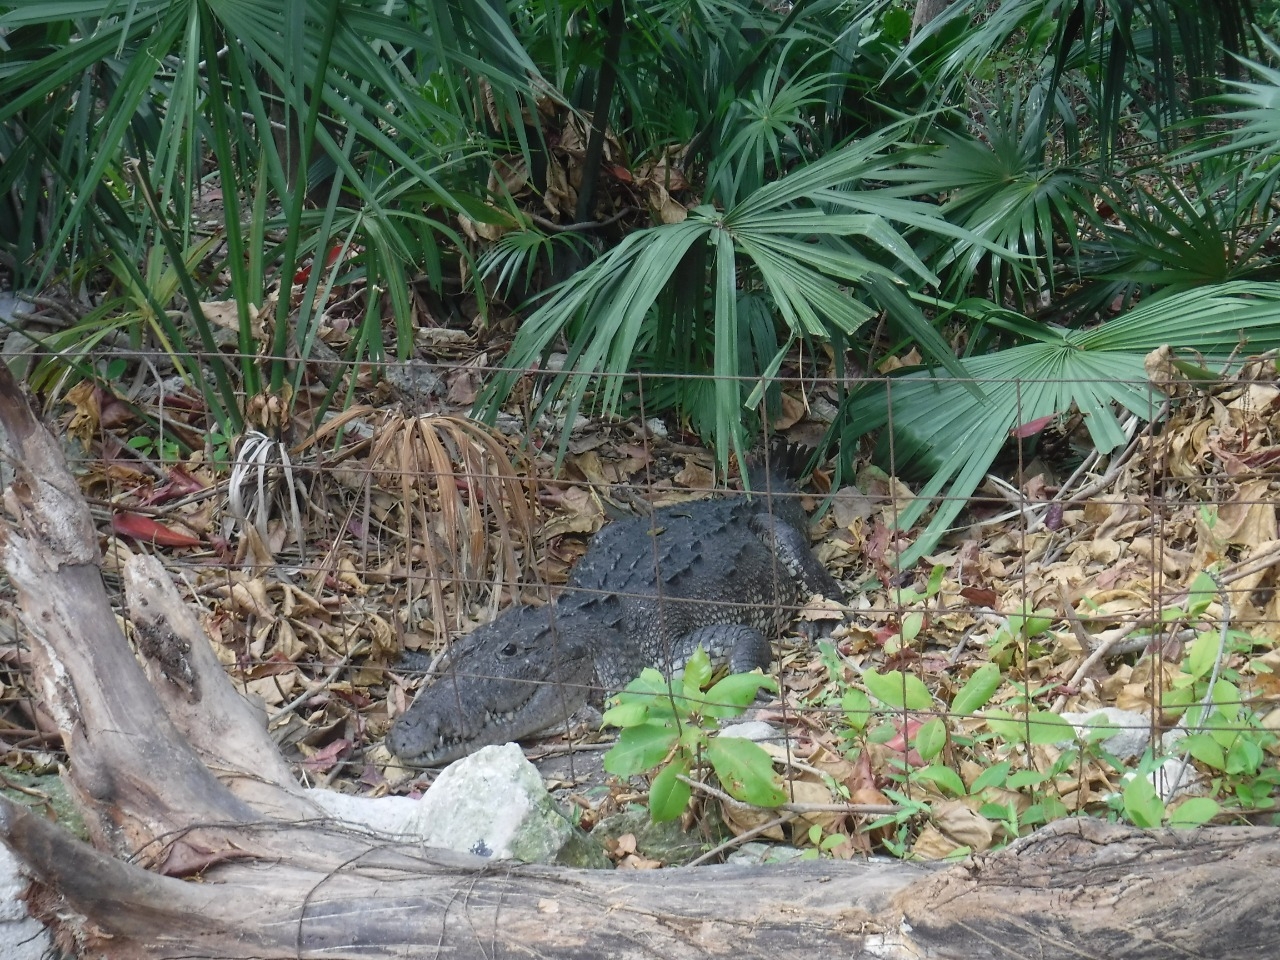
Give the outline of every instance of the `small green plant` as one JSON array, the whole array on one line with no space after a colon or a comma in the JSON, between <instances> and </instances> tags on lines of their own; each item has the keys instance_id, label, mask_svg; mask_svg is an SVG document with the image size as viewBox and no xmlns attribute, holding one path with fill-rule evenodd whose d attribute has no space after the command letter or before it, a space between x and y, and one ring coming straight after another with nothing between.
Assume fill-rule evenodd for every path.
<instances>
[{"instance_id":1,"label":"small green plant","mask_svg":"<svg viewBox=\"0 0 1280 960\"><path fill-rule=\"evenodd\" d=\"M988 640L991 660L1006 668L1022 650L1030 659L1043 655L1043 645L1036 642L1037 638L1047 635L1055 619L1050 612L1041 610L1032 612L1025 608L1020 612L1009 615L1006 623Z\"/></svg>"},{"instance_id":2,"label":"small green plant","mask_svg":"<svg viewBox=\"0 0 1280 960\"><path fill-rule=\"evenodd\" d=\"M182 454L180 446L176 442L168 441L159 441L150 436L140 434L129 438L126 442L126 446L135 451L145 458L156 458L163 464L170 464L182 460Z\"/></svg>"},{"instance_id":3,"label":"small green plant","mask_svg":"<svg viewBox=\"0 0 1280 960\"><path fill-rule=\"evenodd\" d=\"M1172 746L1179 753L1194 759L1209 774L1203 785L1207 794L1166 806L1151 781L1159 759L1145 756L1138 773L1124 789L1122 813L1138 826L1156 825L1166 817L1172 826L1191 826L1209 821L1228 806L1252 811L1276 808L1275 790L1280 784L1280 773L1269 759L1280 740L1263 722L1262 715L1247 706L1248 698L1241 689L1240 661L1247 660L1253 673L1269 672L1265 662L1250 657L1255 646L1266 645L1246 632L1211 625L1197 631L1169 688L1160 699L1164 713L1181 718L1180 725L1189 732ZM1222 594L1219 585L1209 573L1201 572L1193 581L1184 604L1165 610L1162 621L1190 623L1202 621L1211 603ZM1188 769L1182 776L1194 776Z\"/></svg>"},{"instance_id":4,"label":"small green plant","mask_svg":"<svg viewBox=\"0 0 1280 960\"><path fill-rule=\"evenodd\" d=\"M763 807L776 807L788 798L768 754L759 745L742 738L714 736L721 720L740 715L761 689L776 690L776 681L759 674L732 674L711 685L714 673L707 653L700 647L686 663L683 671L668 681L657 669L649 668L614 698L614 704L605 712L603 723L623 729L618 742L605 756L604 767L609 773L626 778L660 767L650 784L649 809L654 822L675 819L688 805L693 792L686 780L708 763L725 791L737 799Z\"/></svg>"},{"instance_id":5,"label":"small green plant","mask_svg":"<svg viewBox=\"0 0 1280 960\"><path fill-rule=\"evenodd\" d=\"M946 569L944 565L938 564L932 568L929 579L923 592L910 588L900 588L891 591L892 601L898 609L927 604L940 593ZM915 641L926 623L926 612L920 608L905 613L901 618L899 636L886 642L885 653L891 654Z\"/></svg>"}]
</instances>

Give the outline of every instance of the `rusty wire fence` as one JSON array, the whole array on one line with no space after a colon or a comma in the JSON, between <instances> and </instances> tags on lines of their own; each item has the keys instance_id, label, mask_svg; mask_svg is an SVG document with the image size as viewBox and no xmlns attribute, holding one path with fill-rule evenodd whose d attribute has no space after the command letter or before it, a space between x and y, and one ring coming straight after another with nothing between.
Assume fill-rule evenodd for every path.
<instances>
[{"instance_id":1,"label":"rusty wire fence","mask_svg":"<svg viewBox=\"0 0 1280 960\"><path fill-rule=\"evenodd\" d=\"M955 458L979 441L944 435L954 423L944 405L931 416L912 411L911 431L897 429L894 378L836 381L817 374L779 378L746 418L762 431L813 451L802 487L755 491L755 496L800 499L816 556L839 582L841 596L796 600L789 630L773 637L779 696L757 710L798 764L823 771L832 803L842 802L841 775L890 796L962 798L1002 762L1026 775L999 783L1014 807L1049 782L1065 812L1097 812L1124 789L1126 775L1170 758L1184 764L1177 787L1230 800L1231 810L1266 812L1275 779L1278 607L1276 494L1280 397L1272 363L1257 363L1207 382L1134 383L1150 404L1140 412L1098 407L1122 433L1100 450L1101 431L1075 408L983 426L1003 439L974 482L930 486L929 449ZM474 364L314 365L291 403L244 397L256 429L236 437L210 420L197 392L169 373L160 355L122 354L125 369L101 383L48 380L41 396L46 421L63 444L102 540L104 577L118 598L120 564L133 551L157 554L193 605L233 683L265 706L272 733L306 780L358 791L421 785L430 773L389 769L382 741L392 720L405 711L438 652L515 601L553 606L564 580L601 526L615 519L740 487L739 464L718 460L685 424L655 408L673 380L630 375L628 403L618 416L597 417L587 402L573 424L554 406L538 412L542 371L530 371L492 428L467 419L488 370ZM26 632L13 598L6 594L0 624L0 734L9 770L44 769L58 762L61 738L29 673ZM530 744L532 757L599 755L611 741L587 724ZM864 437L844 422L851 392L883 390L888 423ZM999 673L993 691L975 709L953 709L969 678L989 664ZM338 382L367 402L320 414ZM923 750L919 732L936 717L943 733ZM909 699L906 677L923 684L928 702ZM903 701L884 695L885 676L902 685ZM1107 710L1093 735L1082 718ZM950 503L953 517L930 527Z\"/></svg>"}]
</instances>

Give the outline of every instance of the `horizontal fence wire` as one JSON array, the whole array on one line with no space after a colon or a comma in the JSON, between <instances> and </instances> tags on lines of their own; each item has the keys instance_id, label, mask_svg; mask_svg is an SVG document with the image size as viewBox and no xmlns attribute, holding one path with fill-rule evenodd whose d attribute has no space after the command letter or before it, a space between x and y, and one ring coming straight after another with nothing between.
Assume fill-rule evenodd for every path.
<instances>
[{"instance_id":1,"label":"horizontal fence wire","mask_svg":"<svg viewBox=\"0 0 1280 960\"><path fill-rule=\"evenodd\" d=\"M555 463L564 409L553 405L534 420L537 385L555 371L524 370L535 392L492 428L527 489L503 488L513 475L460 450L467 441L441 433L450 465L411 456L415 431L442 417L468 418L471 398L448 395L458 364L413 362L414 375L440 378L422 395L395 394L311 443L320 398L338 380L375 386L405 365L309 363L291 415L261 426L271 455L246 459L244 443L212 419L191 379L203 368L198 354L186 383L156 381L177 375L164 353L112 348L131 376L99 364L96 388L79 391L62 358L29 354L30 369L50 372L42 382L45 416L64 448L103 540L107 586L120 607L118 564L131 551L157 554L203 619L231 679L248 695L264 700L287 753L301 762L337 737L351 742L326 770L354 776L426 671L423 660L402 661L404 650L422 650L428 660L515 601L542 603L552 624L564 579L610 515L641 515L655 502L725 494L719 462L693 437L645 406L645 394L685 378L628 373L636 394L628 415L598 420L589 401L563 463ZM872 704L877 715L907 722L939 717L954 730L982 725L989 710L956 713L946 700L978 663L1015 663L1013 687L1045 712L1060 712L1074 697L1094 708L1137 697L1104 668L1113 663L1147 678L1149 721L1108 727L1166 732L1188 705L1166 706L1167 684L1151 681L1177 669L1204 636L1230 636L1224 659L1241 695L1213 701L1218 711L1196 731L1230 733L1249 729L1244 714L1268 715L1276 692L1264 674L1278 625L1273 614L1275 549L1265 542L1276 504L1266 442L1227 451L1208 441L1195 457L1170 447L1169 424L1204 401L1207 432L1231 421L1212 419L1212 404L1187 384L1156 392L1144 381L1129 386L1151 398L1139 429L1108 455L1131 458L1116 471L1105 457L1055 502L1054 483L1030 483L1030 453L1010 435L1004 461L989 468L1007 477L964 492L938 490L910 531L891 530L929 479L895 480L894 397L904 381L891 377L832 380L813 375L774 378L769 389L829 399L824 410L836 420L850 391L884 390L887 423L853 451L813 411L777 433L818 450L816 479L802 490L753 490L767 503L795 499L816 513L814 545L845 591L827 607L789 603L787 619L815 615L818 628L770 638L781 657L784 696L777 709L852 747L836 692L859 686L862 671L897 671L926 681L935 699L924 709ZM13 766L56 755L60 740L30 675L30 642L7 584L0 627L0 736ZM966 511L924 559L901 567L885 539L910 541L947 502L963 502ZM250 495L271 497L261 529L229 514L230 476L238 467ZM865 467L879 453L874 491L856 490L857 473L830 487L837 458ZM1208 604L1192 607L1193 559L1219 575ZM1050 622L1041 634L998 639L1011 620L1039 611ZM1083 678L1072 675L1117 630L1128 633ZM481 496L527 496L525 526L516 530L508 505ZM1093 555L1092 566L1041 563L1056 550L1061 557ZM1271 391L1273 379L1230 383L1237 392ZM1123 604L1108 594L1108 572L1133 595ZM501 367L467 366L466 376L479 383ZM944 568L940 589L927 592L934 561ZM452 516L442 504L456 493L466 513ZM1021 718L1030 745L1041 714ZM1257 523L1252 552L1239 529ZM221 363L265 362L221 353ZM666 596L661 604L713 602ZM1062 382L1017 381L1017 390ZM804 736L806 727L792 725L781 736ZM469 557L444 555L464 543ZM1090 443L1087 423L1074 439Z\"/></svg>"}]
</instances>

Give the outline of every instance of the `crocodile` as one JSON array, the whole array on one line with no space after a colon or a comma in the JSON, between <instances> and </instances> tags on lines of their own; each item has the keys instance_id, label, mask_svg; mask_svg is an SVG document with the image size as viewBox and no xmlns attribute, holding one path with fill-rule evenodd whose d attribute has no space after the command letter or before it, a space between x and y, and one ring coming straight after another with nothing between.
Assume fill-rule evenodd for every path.
<instances>
[{"instance_id":1,"label":"crocodile","mask_svg":"<svg viewBox=\"0 0 1280 960\"><path fill-rule=\"evenodd\" d=\"M755 492L660 507L649 516L613 521L596 534L556 600L540 606L519 603L455 642L444 671L391 726L386 741L390 751L406 762L430 767L451 762L489 744L500 744L551 731L603 691L617 691L651 665L670 676L700 646L733 673L768 667L773 657L769 639L784 629L795 607L813 594L840 597L840 587L812 552L795 485L781 470L795 456L775 458L768 471L754 466L747 475Z\"/></svg>"}]
</instances>

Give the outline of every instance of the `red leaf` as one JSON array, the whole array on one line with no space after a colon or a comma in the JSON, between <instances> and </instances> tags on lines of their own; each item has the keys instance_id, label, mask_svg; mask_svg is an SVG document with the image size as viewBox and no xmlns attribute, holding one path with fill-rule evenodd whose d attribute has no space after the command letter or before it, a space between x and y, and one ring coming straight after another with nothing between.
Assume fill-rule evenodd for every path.
<instances>
[{"instance_id":1,"label":"red leaf","mask_svg":"<svg viewBox=\"0 0 1280 960\"><path fill-rule=\"evenodd\" d=\"M347 739L338 739L319 750L303 761L303 765L316 772L326 772L339 762L343 756L351 750L352 742Z\"/></svg>"},{"instance_id":2,"label":"red leaf","mask_svg":"<svg viewBox=\"0 0 1280 960\"><path fill-rule=\"evenodd\" d=\"M161 503L170 500L188 496L206 489L206 484L183 467L174 467L169 472L169 477L167 482L154 489L144 502L150 504Z\"/></svg>"},{"instance_id":3,"label":"red leaf","mask_svg":"<svg viewBox=\"0 0 1280 960\"><path fill-rule=\"evenodd\" d=\"M331 267L335 264L342 252L343 247L340 243L330 248L326 258L326 268ZM293 281L294 285L301 285L306 283L310 276L311 268L311 264L301 268L295 273Z\"/></svg>"},{"instance_id":4,"label":"red leaf","mask_svg":"<svg viewBox=\"0 0 1280 960\"><path fill-rule=\"evenodd\" d=\"M995 607L998 601L998 597L997 592L989 588L969 587L962 587L959 593L967 600L976 605L991 607Z\"/></svg>"},{"instance_id":5,"label":"red leaf","mask_svg":"<svg viewBox=\"0 0 1280 960\"><path fill-rule=\"evenodd\" d=\"M1037 419L1013 428L1011 432L1011 436L1017 438L1025 438L1033 436L1039 433L1050 423L1057 417L1056 413Z\"/></svg>"},{"instance_id":6,"label":"red leaf","mask_svg":"<svg viewBox=\"0 0 1280 960\"><path fill-rule=\"evenodd\" d=\"M134 513L118 512L112 515L112 528L119 535L143 542L148 542L167 547L197 547L203 545L201 540L186 533L179 532L161 524L150 518Z\"/></svg>"}]
</instances>

